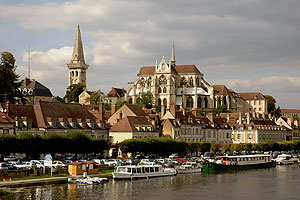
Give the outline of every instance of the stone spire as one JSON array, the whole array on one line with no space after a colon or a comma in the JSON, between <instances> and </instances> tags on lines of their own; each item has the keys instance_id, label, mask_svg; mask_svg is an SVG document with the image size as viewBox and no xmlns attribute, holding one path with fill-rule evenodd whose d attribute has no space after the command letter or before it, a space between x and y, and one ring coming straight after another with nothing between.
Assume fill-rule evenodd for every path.
<instances>
[{"instance_id":1,"label":"stone spire","mask_svg":"<svg viewBox=\"0 0 300 200\"><path fill-rule=\"evenodd\" d=\"M176 64L175 57L174 42L174 39L173 41L172 50L171 60L170 64L173 66Z\"/></svg>"},{"instance_id":2,"label":"stone spire","mask_svg":"<svg viewBox=\"0 0 300 200\"><path fill-rule=\"evenodd\" d=\"M83 48L80 30L80 28L78 24L76 37L72 55L71 62L68 64L67 65L69 69L69 77L68 86L75 84L82 83L86 89L86 70L87 70L89 66L86 64L85 64Z\"/></svg>"},{"instance_id":3,"label":"stone spire","mask_svg":"<svg viewBox=\"0 0 300 200\"><path fill-rule=\"evenodd\" d=\"M73 51L71 62L70 64L82 63L85 64L84 57L83 47L82 42L80 30L80 28L78 24L77 31L77 32L74 46Z\"/></svg>"}]
</instances>

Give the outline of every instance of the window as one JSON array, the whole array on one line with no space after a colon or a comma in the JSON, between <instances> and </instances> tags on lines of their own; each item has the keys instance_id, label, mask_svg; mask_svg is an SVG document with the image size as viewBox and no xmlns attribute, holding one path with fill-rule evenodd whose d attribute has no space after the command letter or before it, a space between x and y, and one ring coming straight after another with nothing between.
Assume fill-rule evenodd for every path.
<instances>
[{"instance_id":1,"label":"window","mask_svg":"<svg viewBox=\"0 0 300 200\"><path fill-rule=\"evenodd\" d=\"M214 132L214 138L216 138L216 132Z\"/></svg>"},{"instance_id":2,"label":"window","mask_svg":"<svg viewBox=\"0 0 300 200\"><path fill-rule=\"evenodd\" d=\"M193 108L193 103L194 105L193 98L191 97L192 96L188 97L187 102L187 104L186 104L188 108Z\"/></svg>"},{"instance_id":3,"label":"window","mask_svg":"<svg viewBox=\"0 0 300 200\"><path fill-rule=\"evenodd\" d=\"M209 130L207 136L208 134L208 138L211 138L211 134Z\"/></svg>"},{"instance_id":4,"label":"window","mask_svg":"<svg viewBox=\"0 0 300 200\"><path fill-rule=\"evenodd\" d=\"M9 129L3 129L3 134L8 134L9 133Z\"/></svg>"},{"instance_id":5,"label":"window","mask_svg":"<svg viewBox=\"0 0 300 200\"><path fill-rule=\"evenodd\" d=\"M241 139L241 134L239 132L237 135L237 139Z\"/></svg>"},{"instance_id":6,"label":"window","mask_svg":"<svg viewBox=\"0 0 300 200\"><path fill-rule=\"evenodd\" d=\"M163 89L163 93L167 93L167 90L165 86Z\"/></svg>"},{"instance_id":7,"label":"window","mask_svg":"<svg viewBox=\"0 0 300 200\"><path fill-rule=\"evenodd\" d=\"M160 87L159 86L158 91L159 94L163 92L162 91Z\"/></svg>"},{"instance_id":8,"label":"window","mask_svg":"<svg viewBox=\"0 0 300 200\"><path fill-rule=\"evenodd\" d=\"M186 81L184 77L182 77L180 82L180 86L182 86L186 85Z\"/></svg>"},{"instance_id":9,"label":"window","mask_svg":"<svg viewBox=\"0 0 300 200\"><path fill-rule=\"evenodd\" d=\"M196 84L199 88L200 84L199 77L197 77L196 80Z\"/></svg>"},{"instance_id":10,"label":"window","mask_svg":"<svg viewBox=\"0 0 300 200\"><path fill-rule=\"evenodd\" d=\"M192 87L193 87L193 78L190 78L189 81L189 86Z\"/></svg>"},{"instance_id":11,"label":"window","mask_svg":"<svg viewBox=\"0 0 300 200\"><path fill-rule=\"evenodd\" d=\"M167 83L167 81L164 75L161 75L159 78L159 85L166 85Z\"/></svg>"}]
</instances>

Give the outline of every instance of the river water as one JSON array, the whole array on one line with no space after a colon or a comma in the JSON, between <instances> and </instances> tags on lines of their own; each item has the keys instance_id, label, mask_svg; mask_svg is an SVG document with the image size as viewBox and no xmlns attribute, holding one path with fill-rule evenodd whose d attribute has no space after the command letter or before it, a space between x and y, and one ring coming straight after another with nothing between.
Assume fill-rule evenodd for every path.
<instances>
[{"instance_id":1,"label":"river water","mask_svg":"<svg viewBox=\"0 0 300 200\"><path fill-rule=\"evenodd\" d=\"M15 192L4 198L5 199L48 199L46 200L69 199L73 200L90 199L132 200L154 200L163 199L167 200L214 199L246 200L249 199L260 200L291 199L300 200L300 166L295 164L288 166L277 166L273 168L265 169L259 169L244 171L226 173L208 174L204 173L181 175L166 177L161 177L146 179L132 180L111 180L107 183L96 185L82 186L74 184L64 184L40 186L22 188L21 192Z\"/></svg>"}]
</instances>

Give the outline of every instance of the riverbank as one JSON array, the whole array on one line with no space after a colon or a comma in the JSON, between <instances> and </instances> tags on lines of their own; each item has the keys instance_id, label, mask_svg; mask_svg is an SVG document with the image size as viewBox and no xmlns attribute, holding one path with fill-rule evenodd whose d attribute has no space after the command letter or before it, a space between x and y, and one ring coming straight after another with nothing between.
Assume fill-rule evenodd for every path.
<instances>
[{"instance_id":1,"label":"riverbank","mask_svg":"<svg viewBox=\"0 0 300 200\"><path fill-rule=\"evenodd\" d=\"M69 178L74 179L76 179L81 177L83 176L65 176L61 177L55 177L39 178L25 179L19 180L5 181L1 181L0 184L0 188L15 188L19 187L36 186L54 184L59 184L68 183ZM112 176L111 172L105 172L107 173L92 174L88 176L93 177L104 177L110 179L112 178Z\"/></svg>"}]
</instances>

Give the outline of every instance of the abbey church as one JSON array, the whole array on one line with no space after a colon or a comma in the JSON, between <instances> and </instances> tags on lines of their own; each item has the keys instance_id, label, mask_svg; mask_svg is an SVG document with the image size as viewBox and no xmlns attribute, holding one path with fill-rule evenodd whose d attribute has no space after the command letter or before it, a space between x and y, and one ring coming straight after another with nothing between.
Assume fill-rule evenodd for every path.
<instances>
[{"instance_id":1,"label":"abbey church","mask_svg":"<svg viewBox=\"0 0 300 200\"><path fill-rule=\"evenodd\" d=\"M242 112L240 113L253 112L263 114L267 114L267 99L260 92L237 93L229 89L224 85L211 85L204 79L204 75L194 64L184 65L176 65L174 43L173 44L171 54L171 59L167 62L163 56L159 64L156 60L155 66L142 66L139 71L135 82L129 82L127 93L123 88L124 94L120 98L125 99L131 104L137 103L143 92L151 91L153 98L153 106L159 109L162 115L169 111L174 117L176 111L189 112L193 111L200 112L207 114L219 106L224 106L233 113ZM79 102L84 104L92 91L87 91L87 83L86 72L89 66L85 63L83 47L81 36L80 28L78 25L71 61L68 65L69 73L68 86L75 84L82 83L86 90L80 95ZM109 94L113 92L112 90Z\"/></svg>"}]
</instances>

